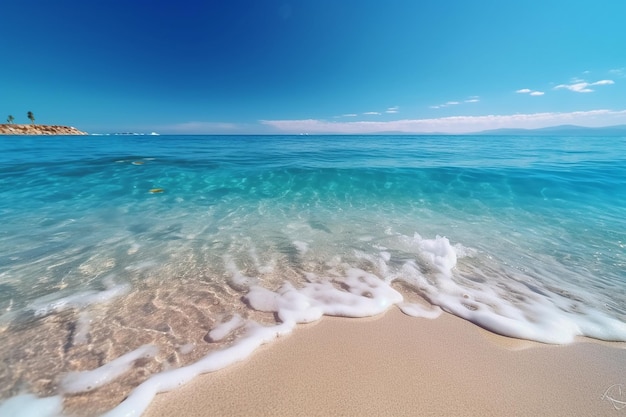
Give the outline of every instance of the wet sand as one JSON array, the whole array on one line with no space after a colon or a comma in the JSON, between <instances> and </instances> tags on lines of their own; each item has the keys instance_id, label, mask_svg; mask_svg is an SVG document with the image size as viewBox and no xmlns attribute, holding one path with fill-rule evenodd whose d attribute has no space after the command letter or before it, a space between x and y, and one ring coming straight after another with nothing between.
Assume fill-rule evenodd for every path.
<instances>
[{"instance_id":1,"label":"wet sand","mask_svg":"<svg viewBox=\"0 0 626 417\"><path fill-rule=\"evenodd\" d=\"M543 415L560 416L621 415L619 408L624 405L610 400L626 401L626 343L605 343L581 339L579 343L563 346L546 345L497 336L459 318L446 314L434 320L410 318L394 308L382 316L365 319L350 319L327 317L317 323L301 326L292 334L262 347L244 362L214 373L202 375L176 391L157 395L144 415L148 417L179 416L355 416L500 416L504 415L531 416Z\"/></svg>"}]
</instances>

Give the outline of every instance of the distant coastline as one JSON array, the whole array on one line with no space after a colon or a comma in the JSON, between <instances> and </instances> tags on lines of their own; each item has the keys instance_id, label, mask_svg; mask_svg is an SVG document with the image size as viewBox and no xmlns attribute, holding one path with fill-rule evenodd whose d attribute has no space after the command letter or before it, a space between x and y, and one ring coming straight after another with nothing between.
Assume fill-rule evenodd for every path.
<instances>
[{"instance_id":1,"label":"distant coastline","mask_svg":"<svg viewBox=\"0 0 626 417\"><path fill-rule=\"evenodd\" d=\"M0 124L0 135L86 135L88 134L73 127L54 125L44 125L22 124Z\"/></svg>"},{"instance_id":2,"label":"distant coastline","mask_svg":"<svg viewBox=\"0 0 626 417\"><path fill-rule=\"evenodd\" d=\"M599 127L589 127L574 125L560 125L534 129L508 128L481 131L473 134L478 135L499 135L501 136L506 135L510 136L521 135L546 136L564 135L571 136L626 136L626 125L619 125Z\"/></svg>"}]
</instances>

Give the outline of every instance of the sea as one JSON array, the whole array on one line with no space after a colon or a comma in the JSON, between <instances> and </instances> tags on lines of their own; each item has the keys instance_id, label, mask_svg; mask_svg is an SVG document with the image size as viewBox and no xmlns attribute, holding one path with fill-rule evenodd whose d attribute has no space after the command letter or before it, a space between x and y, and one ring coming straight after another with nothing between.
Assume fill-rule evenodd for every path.
<instances>
[{"instance_id":1,"label":"sea","mask_svg":"<svg viewBox=\"0 0 626 417\"><path fill-rule=\"evenodd\" d=\"M156 393L177 388L200 373L218 370L247 357L259 346L290 333L297 325L332 316L355 317L375 316L396 308L418 320L435 319L446 311L494 333L549 344L570 344L584 338L626 342L626 137L522 136L310 136L110 136L0 136L0 415L140 415Z\"/></svg>"}]
</instances>

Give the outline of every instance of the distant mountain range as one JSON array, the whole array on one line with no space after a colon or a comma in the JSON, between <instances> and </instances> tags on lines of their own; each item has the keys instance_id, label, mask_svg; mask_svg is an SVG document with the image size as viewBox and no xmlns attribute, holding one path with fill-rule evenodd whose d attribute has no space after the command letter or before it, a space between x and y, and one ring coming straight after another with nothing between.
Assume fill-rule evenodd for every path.
<instances>
[{"instance_id":1,"label":"distant mountain range","mask_svg":"<svg viewBox=\"0 0 626 417\"><path fill-rule=\"evenodd\" d=\"M476 135L502 135L515 136L520 135L543 136L626 136L626 125L621 125L602 127L587 127L572 125L561 125L536 129L512 129L508 128L502 129L489 130L473 133Z\"/></svg>"}]
</instances>

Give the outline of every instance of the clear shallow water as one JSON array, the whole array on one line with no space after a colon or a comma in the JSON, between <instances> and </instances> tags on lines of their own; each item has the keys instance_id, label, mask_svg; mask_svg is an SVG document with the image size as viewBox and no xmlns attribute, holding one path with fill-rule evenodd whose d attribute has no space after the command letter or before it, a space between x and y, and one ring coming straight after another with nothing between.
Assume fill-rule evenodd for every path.
<instances>
[{"instance_id":1,"label":"clear shallow water","mask_svg":"<svg viewBox=\"0 0 626 417\"><path fill-rule=\"evenodd\" d=\"M132 389L156 373L192 364L211 353L239 345L254 333L251 322L284 333L286 324L315 320L322 314L354 316L377 314L396 304L408 314L433 318L441 308L500 334L552 343L570 343L578 335L610 340L626 340L626 138L419 136L314 137L256 136L236 137L193 136L111 137L0 137L0 382L0 396L5 399L26 391L49 397L63 392L67 410L79 410L89 403L89 413L106 411L124 399ZM69 387L67 372L96 369L144 345L155 345L158 353L144 347L123 371L123 375L86 393Z\"/></svg>"}]
</instances>

